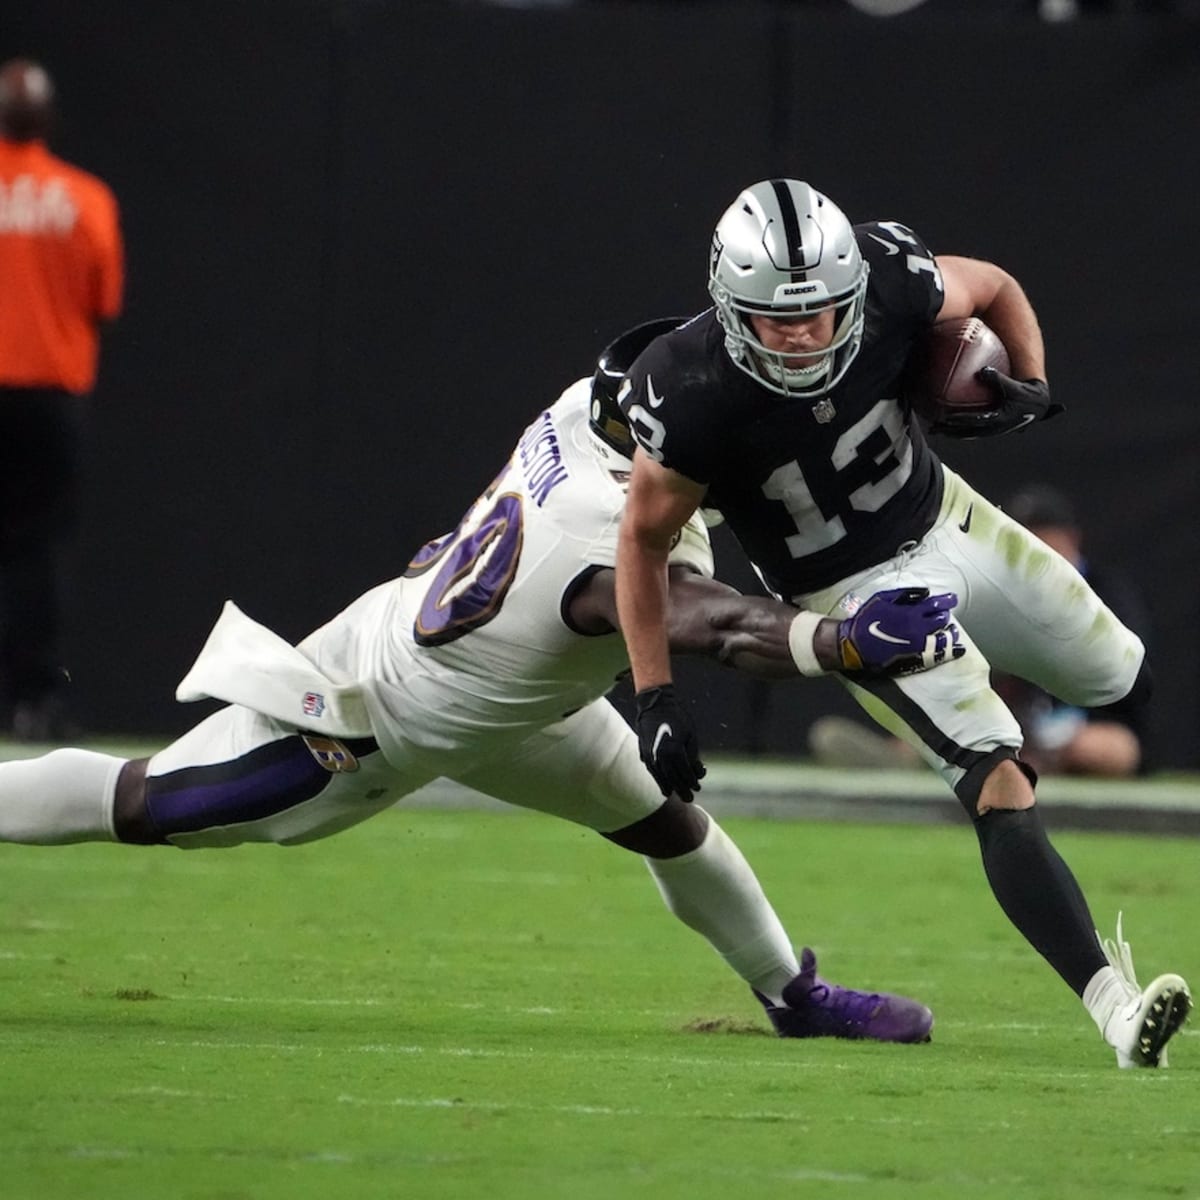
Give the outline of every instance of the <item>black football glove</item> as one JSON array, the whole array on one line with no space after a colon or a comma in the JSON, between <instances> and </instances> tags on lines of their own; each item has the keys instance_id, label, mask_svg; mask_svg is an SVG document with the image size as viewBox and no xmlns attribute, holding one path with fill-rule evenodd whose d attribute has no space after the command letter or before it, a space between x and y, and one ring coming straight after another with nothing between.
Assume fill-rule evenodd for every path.
<instances>
[{"instance_id":1,"label":"black football glove","mask_svg":"<svg viewBox=\"0 0 1200 1200\"><path fill-rule=\"evenodd\" d=\"M635 695L635 728L638 736L640 756L664 795L676 794L686 802L690 802L706 771L699 757L697 737L691 717L679 702L672 683L644 689Z\"/></svg>"},{"instance_id":2,"label":"black football glove","mask_svg":"<svg viewBox=\"0 0 1200 1200\"><path fill-rule=\"evenodd\" d=\"M995 409L987 411L960 411L940 417L930 431L963 439L998 435L1018 430L1036 421L1048 419L1066 410L1061 403L1050 400L1048 383L1037 379L1020 381L1003 374L992 366L980 369L977 377L997 395L1001 402Z\"/></svg>"}]
</instances>

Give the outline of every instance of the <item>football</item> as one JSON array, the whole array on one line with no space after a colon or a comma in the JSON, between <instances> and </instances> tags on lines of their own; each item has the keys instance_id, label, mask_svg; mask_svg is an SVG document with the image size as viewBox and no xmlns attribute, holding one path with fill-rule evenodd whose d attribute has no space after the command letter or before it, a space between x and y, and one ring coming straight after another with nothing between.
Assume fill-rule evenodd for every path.
<instances>
[{"instance_id":1,"label":"football","mask_svg":"<svg viewBox=\"0 0 1200 1200\"><path fill-rule=\"evenodd\" d=\"M977 378L979 370L990 366L1007 375L1010 367L1007 351L997 335L978 317L938 322L917 344L912 354L904 392L914 412L930 424L936 424L939 418L956 413L990 411L999 404L998 395Z\"/></svg>"}]
</instances>

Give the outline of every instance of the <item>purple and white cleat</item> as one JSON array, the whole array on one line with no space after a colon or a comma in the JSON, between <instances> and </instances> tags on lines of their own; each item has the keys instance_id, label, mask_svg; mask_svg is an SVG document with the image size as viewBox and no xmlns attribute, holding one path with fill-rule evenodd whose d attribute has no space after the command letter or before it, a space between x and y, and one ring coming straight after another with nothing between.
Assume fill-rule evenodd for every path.
<instances>
[{"instance_id":1,"label":"purple and white cleat","mask_svg":"<svg viewBox=\"0 0 1200 1200\"><path fill-rule=\"evenodd\" d=\"M931 1040L933 1014L924 1004L907 997L885 993L870 993L844 988L821 979L816 972L816 955L806 946L801 953L801 972L787 984L783 991L784 1006L775 1006L755 991L779 1037L789 1038L832 1037L902 1043L923 1043Z\"/></svg>"}]
</instances>

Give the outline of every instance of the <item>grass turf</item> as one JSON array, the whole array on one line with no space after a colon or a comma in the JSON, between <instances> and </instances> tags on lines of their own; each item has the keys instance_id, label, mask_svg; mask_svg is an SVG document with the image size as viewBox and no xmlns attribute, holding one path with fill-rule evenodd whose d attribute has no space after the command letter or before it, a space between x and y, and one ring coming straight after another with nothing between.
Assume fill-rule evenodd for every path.
<instances>
[{"instance_id":1,"label":"grass turf","mask_svg":"<svg viewBox=\"0 0 1200 1200\"><path fill-rule=\"evenodd\" d=\"M761 876L795 941L815 945L828 978L920 995L938 1014L930 1046L775 1040L750 995L701 939L669 918L640 862L586 832L533 814L396 810L322 844L189 852L109 846L0 847L3 1086L0 1090L0 1193L7 1199L171 1197L217 1200L325 1197L576 1199L761 1196L780 1191L879 1198L1200 1196L1200 1046L1188 1029L1174 1041L1169 1071L1121 1073L1073 996L1008 926L988 892L968 828L724 821ZM1194 841L1080 833L1055 837L1080 878L1105 933L1121 907L1143 978L1170 968L1198 980Z\"/></svg>"}]
</instances>

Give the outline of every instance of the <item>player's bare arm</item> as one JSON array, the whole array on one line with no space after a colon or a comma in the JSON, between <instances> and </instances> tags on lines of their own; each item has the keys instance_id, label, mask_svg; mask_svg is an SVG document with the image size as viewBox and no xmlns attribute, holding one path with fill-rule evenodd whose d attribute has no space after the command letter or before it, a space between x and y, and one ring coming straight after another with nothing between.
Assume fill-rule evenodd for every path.
<instances>
[{"instance_id":1,"label":"player's bare arm","mask_svg":"<svg viewBox=\"0 0 1200 1200\"><path fill-rule=\"evenodd\" d=\"M1036 314L1022 287L1010 274L994 264L985 261L955 256L944 255L937 258L945 291L945 297L938 319L942 321L978 315L998 335L1008 351L1012 376L1017 379L1046 379L1044 344Z\"/></svg>"},{"instance_id":2,"label":"player's bare arm","mask_svg":"<svg viewBox=\"0 0 1200 1200\"><path fill-rule=\"evenodd\" d=\"M700 505L705 487L660 464L640 450L635 454L625 510L621 521L616 568L616 598L620 627L624 633L636 690L659 686L671 682L670 653L667 625L667 558L676 535Z\"/></svg>"},{"instance_id":3,"label":"player's bare arm","mask_svg":"<svg viewBox=\"0 0 1200 1200\"><path fill-rule=\"evenodd\" d=\"M722 582L671 568L667 618L671 653L707 656L723 664L762 678L777 679L794 677L800 672L791 651L789 635L798 610L767 597L747 596ZM812 650L823 669L833 671L840 668L836 636L837 622L831 619L822 619L811 634Z\"/></svg>"},{"instance_id":4,"label":"player's bare arm","mask_svg":"<svg viewBox=\"0 0 1200 1200\"><path fill-rule=\"evenodd\" d=\"M685 567L670 566L666 622L671 654L704 656L759 677L771 679L792 678L799 673L789 642L789 632L798 612L794 607L766 597L744 595L725 583L703 576ZM606 569L596 572L571 600L570 614L573 625L591 633L618 632L614 570ZM835 671L842 667L837 645L837 620L823 619L812 634L812 650L824 670Z\"/></svg>"},{"instance_id":5,"label":"player's bare arm","mask_svg":"<svg viewBox=\"0 0 1200 1200\"><path fill-rule=\"evenodd\" d=\"M938 431L953 436L977 437L1011 432L1064 411L1062 405L1051 400L1046 376L1044 345L1038 321L1030 301L1017 281L999 266L980 260L944 255L938 259L945 295L938 319L942 321L978 315L1001 340L1010 358L1008 375L991 366L980 371L978 377L996 397L996 406L981 419L967 418L959 427L953 422L941 422Z\"/></svg>"},{"instance_id":6,"label":"player's bare arm","mask_svg":"<svg viewBox=\"0 0 1200 1200\"><path fill-rule=\"evenodd\" d=\"M870 596L860 613L843 620L821 616L768 597L745 595L731 586L681 566L669 566L666 623L670 654L704 656L760 678L776 679L835 672L880 676L911 673L955 660L965 652L951 614L958 598L952 593L935 596L920 588L893 589ZM615 592L615 573L609 568L596 571L571 600L570 614L573 625L594 635L619 629ZM887 636L882 639L870 629L873 623Z\"/></svg>"}]
</instances>

